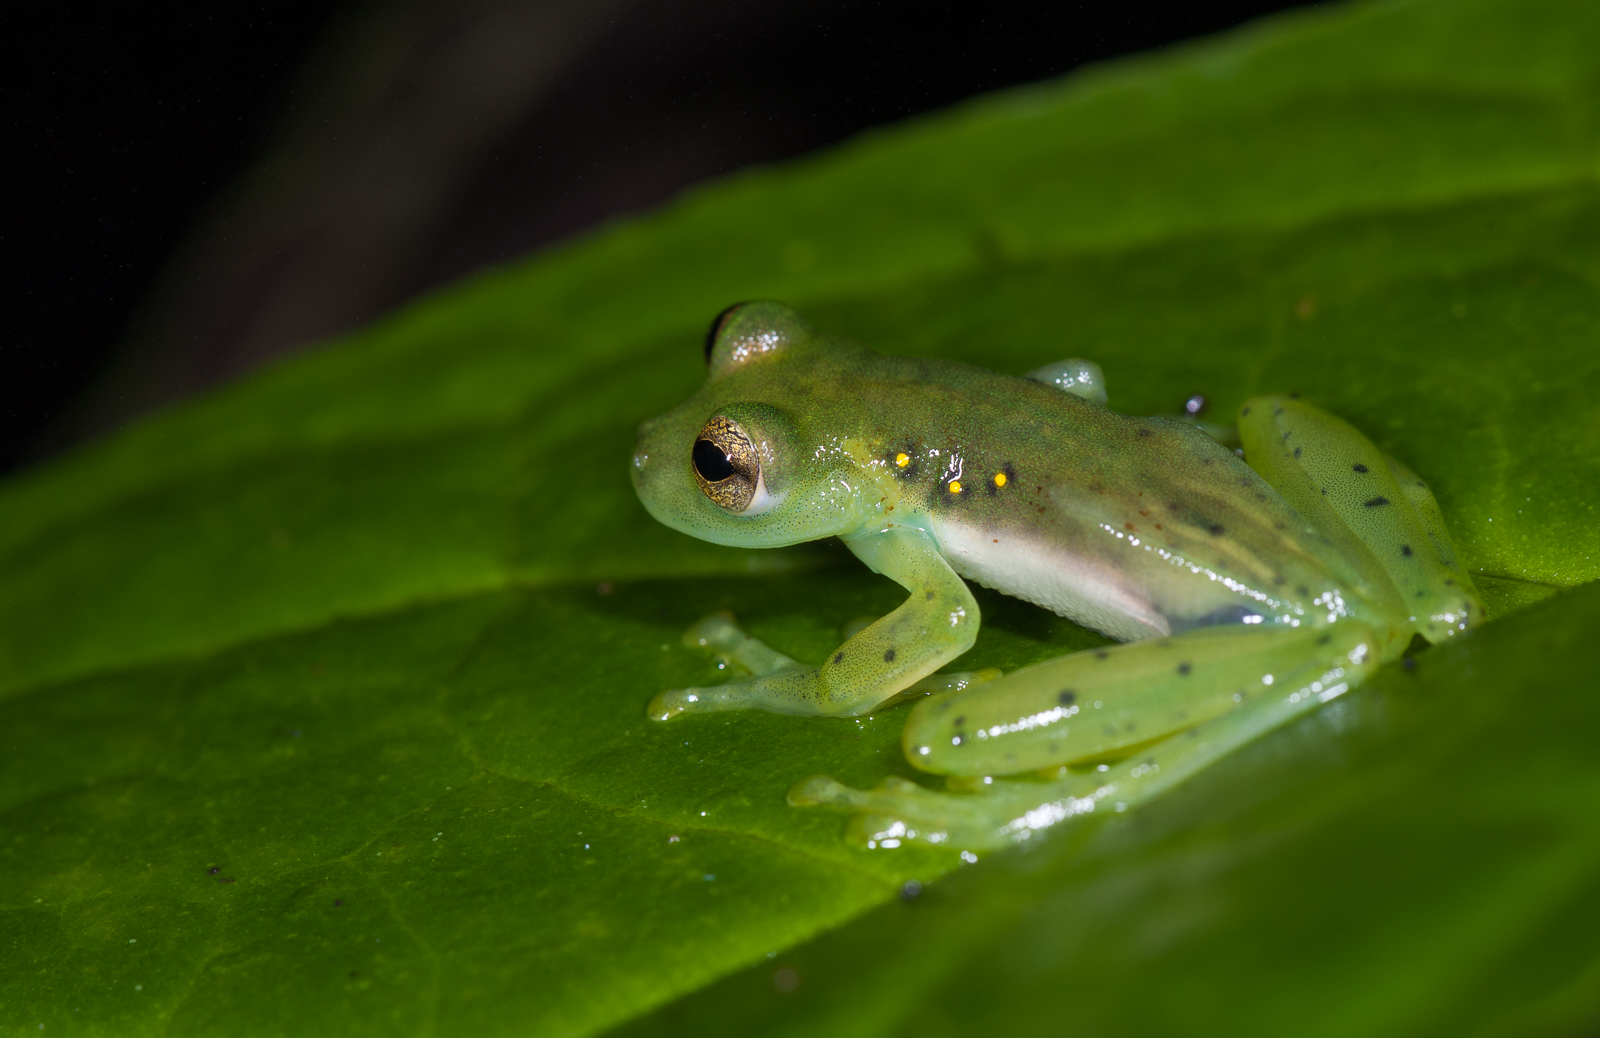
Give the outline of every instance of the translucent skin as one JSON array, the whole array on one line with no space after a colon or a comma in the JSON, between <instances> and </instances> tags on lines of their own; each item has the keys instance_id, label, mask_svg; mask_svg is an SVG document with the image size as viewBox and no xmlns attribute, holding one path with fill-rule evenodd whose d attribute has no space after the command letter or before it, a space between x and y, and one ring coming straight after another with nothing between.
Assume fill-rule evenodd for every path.
<instances>
[{"instance_id":1,"label":"translucent skin","mask_svg":"<svg viewBox=\"0 0 1600 1038\"><path fill-rule=\"evenodd\" d=\"M1307 706L1401 652L1415 633L1434 641L1468 629L1483 613L1426 485L1342 421L1290 397L1259 397L1241 407L1239 431L1250 465L1189 423L1119 415L1090 400L1098 393L938 360L890 357L814 335L791 309L753 302L721 316L708 346L709 379L686 403L641 428L633 463L635 490L653 516L674 529L717 543L769 548L837 535L869 566L907 587L907 603L846 642L820 667L805 667L744 637L728 620L706 622L695 639L745 662L756 676L716 688L671 690L652 701L651 715L664 720L688 711L754 708L804 714L860 714L930 685L930 675L970 647L981 618L961 578L974 579L1133 644L1105 652L1064 657L996 680L956 676L913 711L906 730L907 756L921 769L952 776L1006 775L1137 753L1149 770L1112 781L1113 770L1063 777L1068 786L986 782L979 793L951 796L901 782L863 793L817 778L795 787L792 802L829 803L864 813L862 835L874 846L916 838L992 847L1112 799L1125 806L1298 711L1301 697L1275 710L1260 693L1288 674L1304 672ZM747 436L759 461L759 489L743 513L717 504L695 475L692 447L713 418ZM1213 730L1209 751L1153 780L1176 732ZM1075 371L1098 371L1084 362L1062 362Z\"/></svg>"}]
</instances>

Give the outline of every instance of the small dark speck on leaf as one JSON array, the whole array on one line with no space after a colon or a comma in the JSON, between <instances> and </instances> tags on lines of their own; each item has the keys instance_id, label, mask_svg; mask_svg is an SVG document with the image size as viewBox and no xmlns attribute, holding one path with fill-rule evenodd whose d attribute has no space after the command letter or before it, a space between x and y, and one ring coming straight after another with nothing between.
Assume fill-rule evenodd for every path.
<instances>
[{"instance_id":1,"label":"small dark speck on leaf","mask_svg":"<svg viewBox=\"0 0 1600 1038\"><path fill-rule=\"evenodd\" d=\"M1382 496L1378 496L1364 502L1364 506L1369 508L1383 506L1389 504L1388 499Z\"/></svg>"},{"instance_id":2,"label":"small dark speck on leaf","mask_svg":"<svg viewBox=\"0 0 1600 1038\"><path fill-rule=\"evenodd\" d=\"M1212 535L1220 535L1224 533L1224 527L1219 524L1212 524L1207 528Z\"/></svg>"},{"instance_id":3,"label":"small dark speck on leaf","mask_svg":"<svg viewBox=\"0 0 1600 1038\"><path fill-rule=\"evenodd\" d=\"M1070 705L1075 702L1076 698L1075 691L1069 689L1061 691L1058 695L1058 700L1061 705Z\"/></svg>"},{"instance_id":4,"label":"small dark speck on leaf","mask_svg":"<svg viewBox=\"0 0 1600 1038\"><path fill-rule=\"evenodd\" d=\"M1412 556L1413 552L1411 547L1407 544L1402 544L1401 549L1402 555L1408 557Z\"/></svg>"},{"instance_id":5,"label":"small dark speck on leaf","mask_svg":"<svg viewBox=\"0 0 1600 1038\"><path fill-rule=\"evenodd\" d=\"M1192 664L1186 661L1178 664L1177 672L1181 675L1188 675L1192 670Z\"/></svg>"},{"instance_id":6,"label":"small dark speck on leaf","mask_svg":"<svg viewBox=\"0 0 1600 1038\"><path fill-rule=\"evenodd\" d=\"M1296 447L1293 452L1293 456L1297 458L1301 457L1302 453L1302 448Z\"/></svg>"},{"instance_id":7,"label":"small dark speck on leaf","mask_svg":"<svg viewBox=\"0 0 1600 1038\"><path fill-rule=\"evenodd\" d=\"M220 867L214 866L207 870L208 875L215 875L220 872Z\"/></svg>"},{"instance_id":8,"label":"small dark speck on leaf","mask_svg":"<svg viewBox=\"0 0 1600 1038\"><path fill-rule=\"evenodd\" d=\"M332 904L336 907L343 905L343 899L335 899Z\"/></svg>"},{"instance_id":9,"label":"small dark speck on leaf","mask_svg":"<svg viewBox=\"0 0 1600 1038\"><path fill-rule=\"evenodd\" d=\"M837 652L833 658L833 663L837 664L843 661L844 655L845 654L841 651Z\"/></svg>"},{"instance_id":10,"label":"small dark speck on leaf","mask_svg":"<svg viewBox=\"0 0 1600 1038\"><path fill-rule=\"evenodd\" d=\"M896 649L891 648L886 651L884 658L884 662L893 662L896 657Z\"/></svg>"},{"instance_id":11,"label":"small dark speck on leaf","mask_svg":"<svg viewBox=\"0 0 1600 1038\"><path fill-rule=\"evenodd\" d=\"M1403 656L1401 662L1404 669L1409 670L1415 669L1416 665L1416 661L1413 657L1407 656Z\"/></svg>"},{"instance_id":12,"label":"small dark speck on leaf","mask_svg":"<svg viewBox=\"0 0 1600 1038\"><path fill-rule=\"evenodd\" d=\"M1369 471L1368 467L1360 463L1355 463L1352 467L1353 471L1364 474Z\"/></svg>"},{"instance_id":13,"label":"small dark speck on leaf","mask_svg":"<svg viewBox=\"0 0 1600 1038\"><path fill-rule=\"evenodd\" d=\"M1103 649L1095 651L1095 658L1102 660L1109 658L1109 651Z\"/></svg>"}]
</instances>

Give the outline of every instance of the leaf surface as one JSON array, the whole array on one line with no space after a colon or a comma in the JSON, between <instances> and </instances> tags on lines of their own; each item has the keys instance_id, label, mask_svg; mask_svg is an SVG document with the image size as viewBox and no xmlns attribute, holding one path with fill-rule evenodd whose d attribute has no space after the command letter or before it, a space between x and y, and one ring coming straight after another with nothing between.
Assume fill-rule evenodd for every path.
<instances>
[{"instance_id":1,"label":"leaf surface","mask_svg":"<svg viewBox=\"0 0 1600 1038\"><path fill-rule=\"evenodd\" d=\"M1321 1018L1316 985L1283 983L1212 1010L1217 978L1124 948L1085 971L1091 933L1110 948L1168 925L1172 954L1253 968L1263 921L1276 919L1274 969L1313 944L1323 966L1360 990L1346 1019L1388 1031L1455 1028L1445 992L1571 905L1594 844L1574 813L1592 785L1573 624L1594 621L1590 591L1567 593L1382 681L1366 698L1280 734L1122 828L1089 826L1035 854L983 863L929 889L951 907L874 930L908 877L931 881L957 867L954 852L865 853L840 842L838 818L785 807L787 785L820 770L861 785L907 770L899 752L900 709L858 722L730 715L648 724L642 707L659 688L718 680L714 662L678 641L691 621L721 607L797 659L820 660L850 620L893 608L897 590L828 544L752 553L699 543L655 525L633 499L626 472L633 426L693 391L704 322L731 300L772 295L883 351L956 357L1015 373L1070 355L1098 359L1121 411L1168 412L1199 391L1223 417L1253 392L1298 390L1351 421L1429 480L1497 617L1600 576L1596 507L1600 494L1600 10L1581 2L1427 1L1304 12L1219 39L968 104L785 167L748 173L423 302L363 332L161 416L0 487L0 1022L97 1034L589 1034L620 1023L666 1028L724 1007L751 1028L772 1007L744 989L746 967L845 925L796 954L861 964L796 1016L883 1031L981 1019L957 989L1013 972L1015 1005L997 1016L1023 1032L1045 1019L1182 1031L1182 1005L1217 1014L1249 1004L1257 1021ZM1014 667L1097 643L1098 637L1018 602L984 594L981 641L961 665ZM1439 877L1382 888L1369 905L1347 893L1400 817L1362 808L1380 795L1415 808L1402 845ZM1600 1000L1579 949L1552 938L1514 989L1576 1013ZM1505 896L1480 898L1445 866L1475 832L1491 836ZM1440 961L1411 999L1379 997L1409 940ZM1492 751L1487 718L1506 726L1506 766L1484 762L1455 810L1462 746ZM1034 913L1059 924L1036 972L995 948L1040 948ZM1435 665L1479 712L1451 728ZM1068 973L1106 994L1064 1007L1049 992ZM1539 726L1560 727L1548 762L1534 750ZM1183 878L1204 858L1219 890ZM697 1001L639 1016L724 978ZM1261 789L1353 790L1274 799ZM1319 944L1317 922L1347 928Z\"/></svg>"}]
</instances>

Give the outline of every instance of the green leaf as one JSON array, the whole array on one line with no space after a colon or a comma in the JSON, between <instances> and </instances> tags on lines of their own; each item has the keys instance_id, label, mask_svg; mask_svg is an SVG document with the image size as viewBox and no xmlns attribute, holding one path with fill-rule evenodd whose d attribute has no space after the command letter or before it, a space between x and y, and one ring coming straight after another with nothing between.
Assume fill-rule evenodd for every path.
<instances>
[{"instance_id":1,"label":"green leaf","mask_svg":"<svg viewBox=\"0 0 1600 1038\"><path fill-rule=\"evenodd\" d=\"M714 662L678 642L683 628L718 607L798 659L821 659L848 620L893 606L897 590L829 545L749 553L694 542L650 522L625 474L634 424L685 397L702 377L697 341L709 316L734 299L774 295L885 351L950 355L1016 373L1071 354L1100 360L1119 410L1168 412L1197 390L1224 416L1251 392L1297 389L1350 420L1431 482L1497 617L1600 575L1595 508L1600 495L1600 8L1574 1L1425 0L1297 14L1226 38L973 103L790 166L740 176L420 304L365 332L166 414L0 489L0 1025L99 1034L589 1034L611 1025L686 1026L721 1012L734 1030L766 1027L770 958L844 925L797 955L806 1019L874 1031L958 1021L1112 1029L1248 1018L1236 1030L1460 1030L1505 1017L1512 1031L1584 1021L1600 995L1581 930L1593 844L1583 800L1595 779L1576 639L1595 624L1594 592L1571 593L1504 620L1257 747L1119 826L1091 827L934 883L905 920L891 904L907 877L930 881L958 867L953 852L866 852L841 843L837 817L787 808L786 786L819 770L860 785L901 772L898 710L858 722L733 715L647 723L643 706L660 687L716 680ZM961 665L1015 667L1099 640L1034 608L986 594L981 642ZM695 1001L639 1016L723 978ZM986 985L1011 1001L984 1014Z\"/></svg>"}]
</instances>

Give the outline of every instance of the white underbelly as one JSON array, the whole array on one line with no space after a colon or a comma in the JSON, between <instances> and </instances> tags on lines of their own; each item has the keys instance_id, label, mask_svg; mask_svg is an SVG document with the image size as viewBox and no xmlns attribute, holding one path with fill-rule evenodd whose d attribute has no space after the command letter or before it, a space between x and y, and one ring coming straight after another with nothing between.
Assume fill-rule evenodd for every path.
<instances>
[{"instance_id":1,"label":"white underbelly","mask_svg":"<svg viewBox=\"0 0 1600 1038\"><path fill-rule=\"evenodd\" d=\"M986 532L979 528L935 519L932 526L948 561L958 574L991 588L1035 604L1125 642L1171 634L1169 622L1127 579L1125 574L1107 560L1074 554L1065 546L1046 539Z\"/></svg>"}]
</instances>

